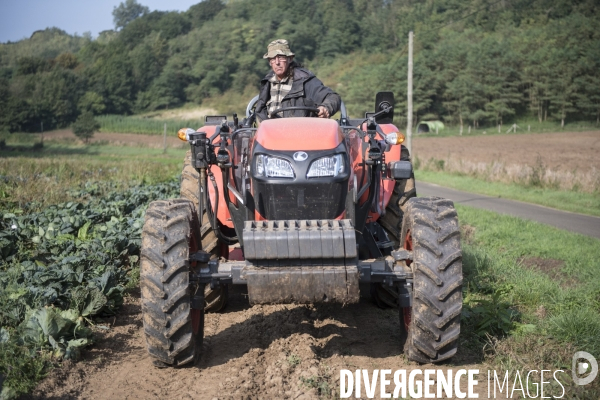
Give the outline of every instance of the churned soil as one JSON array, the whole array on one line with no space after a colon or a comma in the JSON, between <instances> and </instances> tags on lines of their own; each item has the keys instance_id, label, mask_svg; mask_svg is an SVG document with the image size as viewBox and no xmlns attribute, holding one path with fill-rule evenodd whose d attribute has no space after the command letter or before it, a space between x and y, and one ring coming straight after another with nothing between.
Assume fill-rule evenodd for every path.
<instances>
[{"instance_id":1,"label":"churned soil","mask_svg":"<svg viewBox=\"0 0 600 400\"><path fill-rule=\"evenodd\" d=\"M98 343L84 351L83 359L75 363L64 363L62 367L53 370L28 398L39 399L231 399L296 399L339 398L340 369L367 369L371 375L374 369L406 370L419 369L480 369L477 388L481 398L486 398L487 384L487 368L480 364L479 355L460 347L452 361L438 366L417 364L406 360L401 350L397 310L378 308L366 299L355 305L284 305L250 306L244 291L237 289L230 293L230 302L224 313L206 314L204 352L198 365L181 368L156 368L146 350L142 324L139 294L131 294L119 316L97 323L109 329L96 328ZM378 384L375 398L381 398ZM393 382L389 387L389 392L393 392ZM363 383L362 398L366 398ZM466 380L462 388L466 391Z\"/></svg>"},{"instance_id":2,"label":"churned soil","mask_svg":"<svg viewBox=\"0 0 600 400\"><path fill-rule=\"evenodd\" d=\"M541 133L502 135L478 135L443 137L438 137L434 134L413 135L413 155L424 161L431 159L444 160L455 159L477 163L487 163L500 162L506 165L516 165L541 166L557 171L572 172L587 172L593 169L600 170L600 131L579 132Z\"/></svg>"}]
</instances>

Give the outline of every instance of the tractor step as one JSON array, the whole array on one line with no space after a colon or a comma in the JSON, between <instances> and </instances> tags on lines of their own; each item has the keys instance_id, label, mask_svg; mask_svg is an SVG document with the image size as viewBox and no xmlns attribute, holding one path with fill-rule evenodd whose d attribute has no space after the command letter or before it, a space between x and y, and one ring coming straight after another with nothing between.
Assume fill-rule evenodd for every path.
<instances>
[{"instance_id":1,"label":"tractor step","mask_svg":"<svg viewBox=\"0 0 600 400\"><path fill-rule=\"evenodd\" d=\"M359 302L359 279L358 268L354 266L292 267L282 268L246 266L242 271L241 276L247 282L249 300L251 304L292 303L312 303L331 302L347 304Z\"/></svg>"}]
</instances>

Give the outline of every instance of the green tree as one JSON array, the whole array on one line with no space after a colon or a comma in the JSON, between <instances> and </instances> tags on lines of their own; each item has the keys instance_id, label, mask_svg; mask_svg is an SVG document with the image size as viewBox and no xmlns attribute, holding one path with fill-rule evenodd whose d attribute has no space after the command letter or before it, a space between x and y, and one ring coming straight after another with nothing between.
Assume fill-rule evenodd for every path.
<instances>
[{"instance_id":1,"label":"green tree","mask_svg":"<svg viewBox=\"0 0 600 400\"><path fill-rule=\"evenodd\" d=\"M13 95L8 80L0 78L0 111L0 131L8 130L10 132L14 132L23 131L32 117L32 110L31 109L25 100Z\"/></svg>"},{"instance_id":2,"label":"green tree","mask_svg":"<svg viewBox=\"0 0 600 400\"><path fill-rule=\"evenodd\" d=\"M584 17L576 16L569 16L561 21L562 23L555 22L548 24L548 34L554 45L549 52L550 56L547 61L551 84L549 85L548 96L550 101L549 106L554 118L561 120L561 127L564 127L565 121L568 115L576 112L575 106L577 91L577 78L583 71L580 62L582 53L588 49L580 48L582 39L578 30L571 32L565 29L566 24L572 24L575 26L586 22Z\"/></svg>"},{"instance_id":3,"label":"green tree","mask_svg":"<svg viewBox=\"0 0 600 400\"><path fill-rule=\"evenodd\" d=\"M117 41L121 45L129 50L133 49L143 42L147 37L151 35L156 28L164 13L159 11L154 11L136 19L119 31ZM116 45L116 43L112 45Z\"/></svg>"},{"instance_id":4,"label":"green tree","mask_svg":"<svg viewBox=\"0 0 600 400\"><path fill-rule=\"evenodd\" d=\"M78 109L82 112L88 111L95 115L101 114L106 108L104 104L103 98L98 93L91 91L87 91L80 99L78 103Z\"/></svg>"},{"instance_id":5,"label":"green tree","mask_svg":"<svg viewBox=\"0 0 600 400\"><path fill-rule=\"evenodd\" d=\"M79 76L73 70L65 70L61 68L57 68L50 72L36 75L31 77L34 87L27 99L28 102L33 111L35 121L31 121L32 125L29 130L38 130L42 121L46 130L51 128L67 126L77 117L77 105L79 97L81 94L82 83Z\"/></svg>"},{"instance_id":6,"label":"green tree","mask_svg":"<svg viewBox=\"0 0 600 400\"><path fill-rule=\"evenodd\" d=\"M56 65L57 65L65 69L74 69L78 64L78 62L76 56L69 52L65 52L67 53L62 53L57 56L54 61L55 61Z\"/></svg>"},{"instance_id":7,"label":"green tree","mask_svg":"<svg viewBox=\"0 0 600 400\"><path fill-rule=\"evenodd\" d=\"M449 110L451 114L448 116L450 120L458 120L460 127L460 132L462 135L465 119L466 117L470 116L470 109L469 105L470 97L470 81L466 75L459 75L457 78L447 84L444 96L445 100L443 104Z\"/></svg>"},{"instance_id":8,"label":"green tree","mask_svg":"<svg viewBox=\"0 0 600 400\"><path fill-rule=\"evenodd\" d=\"M160 76L162 69L169 59L169 47L167 42L162 36L162 32L154 32L144 38L144 41L129 52L130 60L132 67L132 71L136 90L142 91L146 90L152 84L153 80Z\"/></svg>"},{"instance_id":9,"label":"green tree","mask_svg":"<svg viewBox=\"0 0 600 400\"><path fill-rule=\"evenodd\" d=\"M187 17L184 13L172 12L168 12L163 15L160 19L155 28L155 29L161 33L162 37L168 40L176 37L183 34L187 33L191 28L191 24Z\"/></svg>"},{"instance_id":10,"label":"green tree","mask_svg":"<svg viewBox=\"0 0 600 400\"><path fill-rule=\"evenodd\" d=\"M360 43L361 31L360 26L354 15L352 1L348 0L325 0L318 3L320 13L323 19L321 37L319 38L317 54L325 57L329 57L350 52L358 47Z\"/></svg>"},{"instance_id":11,"label":"green tree","mask_svg":"<svg viewBox=\"0 0 600 400\"><path fill-rule=\"evenodd\" d=\"M477 49L477 58L474 63L477 68L477 80L481 82L481 90L482 102L479 106L481 117L502 126L503 117L516 114L515 107L521 102L521 95L519 91L520 77L516 70L519 60L511 50L512 44L510 40L505 40L495 37L490 37L482 40Z\"/></svg>"},{"instance_id":12,"label":"green tree","mask_svg":"<svg viewBox=\"0 0 600 400\"><path fill-rule=\"evenodd\" d=\"M131 112L136 93L129 53L124 44L118 41L114 41L104 46L99 46L93 54L93 59L90 66L86 69L85 74L87 78L88 90L98 93L103 99L104 104L106 107L105 112L113 114L127 114Z\"/></svg>"},{"instance_id":13,"label":"green tree","mask_svg":"<svg viewBox=\"0 0 600 400\"><path fill-rule=\"evenodd\" d=\"M112 12L113 16L113 20L116 28L119 29L123 28L131 22L137 18L148 13L149 12L149 8L140 4L135 0L126 0L125 2L121 2L118 6L114 7Z\"/></svg>"},{"instance_id":14,"label":"green tree","mask_svg":"<svg viewBox=\"0 0 600 400\"><path fill-rule=\"evenodd\" d=\"M444 116L447 121L458 122L460 126L460 132L462 133L465 121L474 110L472 108L472 86L473 80L467 67L468 63L468 56L473 47L471 38L467 34L451 33L446 36L445 46L441 46L434 51L433 57L438 60L442 59L445 60L445 67L440 73L440 79L445 83L441 88L442 105L445 109Z\"/></svg>"},{"instance_id":15,"label":"green tree","mask_svg":"<svg viewBox=\"0 0 600 400\"><path fill-rule=\"evenodd\" d=\"M51 69L51 67L47 60L41 57L22 57L17 60L17 66L16 73L20 75L29 75L43 72L47 71Z\"/></svg>"},{"instance_id":16,"label":"green tree","mask_svg":"<svg viewBox=\"0 0 600 400\"><path fill-rule=\"evenodd\" d=\"M206 22L214 18L219 12L225 8L225 6L221 0L204 0L192 6L188 9L187 14L194 28L197 28L201 26Z\"/></svg>"},{"instance_id":17,"label":"green tree","mask_svg":"<svg viewBox=\"0 0 600 400\"><path fill-rule=\"evenodd\" d=\"M72 129L74 134L81 139L85 141L86 145L89 141L89 139L93 137L94 133L100 129L100 124L95 119L93 114L89 111L83 111L77 119L72 125Z\"/></svg>"},{"instance_id":18,"label":"green tree","mask_svg":"<svg viewBox=\"0 0 600 400\"><path fill-rule=\"evenodd\" d=\"M600 125L600 91L597 89L600 88L600 75L596 71L596 76L592 75L585 76L578 79L577 82L579 89L576 96L578 109L585 115L595 117L595 121L596 125Z\"/></svg>"}]
</instances>

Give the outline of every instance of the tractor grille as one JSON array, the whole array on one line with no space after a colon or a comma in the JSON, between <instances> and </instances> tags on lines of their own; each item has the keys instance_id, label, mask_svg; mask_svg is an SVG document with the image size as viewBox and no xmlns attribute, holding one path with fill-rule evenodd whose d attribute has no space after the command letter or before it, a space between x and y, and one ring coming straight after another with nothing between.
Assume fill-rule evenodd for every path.
<instances>
[{"instance_id":1,"label":"tractor grille","mask_svg":"<svg viewBox=\"0 0 600 400\"><path fill-rule=\"evenodd\" d=\"M347 181L338 182L298 185L266 183L255 182L254 196L258 211L265 218L269 220L308 219L334 219L342 214L345 208L347 188Z\"/></svg>"}]
</instances>

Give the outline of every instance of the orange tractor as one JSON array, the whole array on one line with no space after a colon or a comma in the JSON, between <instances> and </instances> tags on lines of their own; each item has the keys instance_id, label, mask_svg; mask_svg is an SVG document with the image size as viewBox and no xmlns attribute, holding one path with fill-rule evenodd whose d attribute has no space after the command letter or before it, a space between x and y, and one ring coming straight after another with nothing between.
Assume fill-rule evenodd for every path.
<instances>
[{"instance_id":1,"label":"orange tractor","mask_svg":"<svg viewBox=\"0 0 600 400\"><path fill-rule=\"evenodd\" d=\"M141 262L141 287L144 330L149 352L160 366L179 366L197 361L201 354L205 312L220 310L226 305L229 285L246 285L250 304L334 302L346 304L359 302L361 289L369 291L379 305L398 308L405 353L409 359L424 363L444 361L456 354L460 329L462 272L459 226L453 202L440 198L417 198L410 155L402 144L404 137L393 124L393 93L377 93L375 111L359 119L349 119L343 103L339 121L317 118L276 118L288 107L274 111L269 119L254 127L253 99L242 122L234 115L232 122L222 116L206 117L205 126L197 130L181 129L178 136L192 146L184 161L180 199L152 202L147 211L142 237Z\"/></svg>"}]
</instances>

